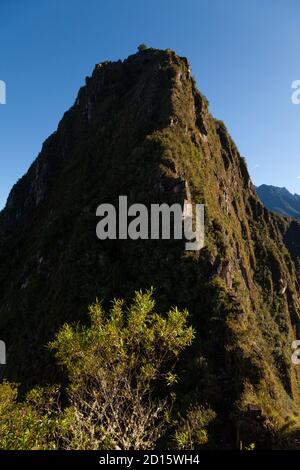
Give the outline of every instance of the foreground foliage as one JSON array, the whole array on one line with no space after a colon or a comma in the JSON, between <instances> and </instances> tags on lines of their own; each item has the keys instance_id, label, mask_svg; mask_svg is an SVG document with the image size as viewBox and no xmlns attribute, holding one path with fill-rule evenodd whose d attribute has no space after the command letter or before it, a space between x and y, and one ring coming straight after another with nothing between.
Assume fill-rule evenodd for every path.
<instances>
[{"instance_id":1,"label":"foreground foliage","mask_svg":"<svg viewBox=\"0 0 300 470\"><path fill-rule=\"evenodd\" d=\"M67 406L62 408L58 387L33 389L21 403L17 401L18 390L16 385L5 382L0 386L1 401L0 444L1 449L53 449L57 448L74 449L144 449L153 448L170 422L170 412L175 396L171 391L173 385L178 379L173 369L180 354L192 341L194 334L192 327L187 326L188 312L173 308L164 316L155 313L152 290L145 293L137 292L130 307L127 308L122 300L114 300L110 313L106 313L98 301L89 308L90 325L86 326L65 324L49 347L56 353L58 361L67 373L69 384L67 391Z\"/></svg>"}]
</instances>

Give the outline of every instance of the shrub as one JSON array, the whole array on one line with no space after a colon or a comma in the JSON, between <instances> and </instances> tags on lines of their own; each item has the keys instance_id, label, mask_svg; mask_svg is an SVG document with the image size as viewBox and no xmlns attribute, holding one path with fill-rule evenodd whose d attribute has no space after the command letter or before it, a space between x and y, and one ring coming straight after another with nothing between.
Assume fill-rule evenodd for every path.
<instances>
[{"instance_id":1,"label":"shrub","mask_svg":"<svg viewBox=\"0 0 300 470\"><path fill-rule=\"evenodd\" d=\"M216 417L216 413L209 408L205 408L202 406L194 406L190 407L185 418L180 421L178 429L175 432L174 439L175 447L181 450L192 450L200 448L208 444L209 440L208 431L207 429L209 425Z\"/></svg>"},{"instance_id":2,"label":"shrub","mask_svg":"<svg viewBox=\"0 0 300 470\"><path fill-rule=\"evenodd\" d=\"M152 448L165 429L171 404L171 394L163 384L170 385L177 381L173 369L180 352L191 343L194 334L192 328L186 326L187 312L181 312L176 308L171 309L164 317L154 312L155 303L151 291L145 293L137 292L130 307L126 308L122 300L114 300L110 313L107 315L98 301L90 307L90 326L75 326L65 325L50 346L55 351L59 363L66 369L70 382L68 393L70 405L64 412L65 419L64 423L65 429L64 446L68 448L83 449L140 449ZM165 391L162 397L156 397L158 383Z\"/></svg>"},{"instance_id":3,"label":"shrub","mask_svg":"<svg viewBox=\"0 0 300 470\"><path fill-rule=\"evenodd\" d=\"M138 46L138 51L141 52L145 51L145 50L149 48L144 44L143 43Z\"/></svg>"},{"instance_id":4,"label":"shrub","mask_svg":"<svg viewBox=\"0 0 300 470\"><path fill-rule=\"evenodd\" d=\"M47 399L47 410L50 411L49 407L51 407L51 413L45 412L45 408L42 409L36 400L39 396L39 401L46 392L46 388L44 391L36 389L31 392L31 396L21 403L17 401L18 392L18 388L16 384L11 384L7 382L3 382L0 386L0 449L5 450L53 449L56 447L55 434L55 427L57 422L54 416L54 410L53 403L49 396L57 392L48 390Z\"/></svg>"}]
</instances>

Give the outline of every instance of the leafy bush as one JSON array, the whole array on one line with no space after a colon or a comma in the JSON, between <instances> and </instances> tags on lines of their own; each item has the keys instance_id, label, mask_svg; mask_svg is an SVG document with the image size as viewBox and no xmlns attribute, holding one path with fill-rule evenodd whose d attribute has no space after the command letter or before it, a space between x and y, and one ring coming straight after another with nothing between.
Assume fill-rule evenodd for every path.
<instances>
[{"instance_id":1,"label":"leafy bush","mask_svg":"<svg viewBox=\"0 0 300 470\"><path fill-rule=\"evenodd\" d=\"M216 417L216 413L212 410L208 408L204 408L203 406L194 406L189 409L185 418L180 421L178 428L175 432L174 439L175 447L181 450L192 450L200 448L208 444L209 440L208 431L207 429L211 421L213 421Z\"/></svg>"},{"instance_id":2,"label":"leafy bush","mask_svg":"<svg viewBox=\"0 0 300 470\"><path fill-rule=\"evenodd\" d=\"M137 292L131 306L127 310L121 300L114 301L109 316L105 313L99 301L90 307L90 327L64 325L51 346L55 350L58 361L67 371L70 381L69 394L70 406L65 412L68 431L64 445L69 448L109 449L152 448L160 436L167 422L171 401L170 395L155 399L155 389L160 382L170 384L177 380L172 371L177 358L184 348L191 343L193 336L192 328L186 326L187 312L180 312L175 308L171 309L165 317L159 315L154 312L155 303L152 297L152 291L144 293Z\"/></svg>"},{"instance_id":3,"label":"leafy bush","mask_svg":"<svg viewBox=\"0 0 300 470\"><path fill-rule=\"evenodd\" d=\"M145 51L145 50L149 48L143 43L138 46L138 51L141 52Z\"/></svg>"},{"instance_id":4,"label":"leafy bush","mask_svg":"<svg viewBox=\"0 0 300 470\"><path fill-rule=\"evenodd\" d=\"M53 399L49 397L57 392L53 389L51 390L44 389L43 391L38 389L32 391L23 403L17 402L18 388L16 384L11 384L7 382L3 382L0 386L0 448L4 450L56 449L55 435L56 435L55 429L57 421L54 415ZM42 394L47 396L46 403L41 407Z\"/></svg>"}]
</instances>

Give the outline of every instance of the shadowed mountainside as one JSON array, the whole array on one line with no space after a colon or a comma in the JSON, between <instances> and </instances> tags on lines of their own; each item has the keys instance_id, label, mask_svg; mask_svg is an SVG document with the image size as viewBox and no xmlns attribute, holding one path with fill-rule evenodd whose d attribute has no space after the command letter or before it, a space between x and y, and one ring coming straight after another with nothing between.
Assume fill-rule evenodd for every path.
<instances>
[{"instance_id":1,"label":"shadowed mountainside","mask_svg":"<svg viewBox=\"0 0 300 470\"><path fill-rule=\"evenodd\" d=\"M146 49L123 61L99 63L81 89L73 106L66 112L57 129L45 142L39 155L26 174L13 188L0 218L0 331L8 346L8 362L4 372L5 377L21 382L25 389L33 384L60 380L50 354L45 347L65 321L85 321L87 306L99 296L106 304L116 296L130 297L135 290L155 286L159 310L173 305L189 309L198 338L179 366L180 381L178 391L182 411L192 403L208 403L217 413L221 431L215 431L220 446L235 445L235 425L242 421L255 442L263 442L289 422L298 419L300 402L298 373L291 361L291 345L299 319L299 289L297 275L299 268L298 222L272 214L262 204L249 177L246 164L228 133L224 124L210 116L207 100L196 88L187 60L168 50ZM205 203L205 247L199 252L186 252L181 240L98 240L95 233L97 205L106 202L118 205L118 195L127 195L129 204L139 202L146 204L181 202L190 197L193 203ZM247 413L250 405L259 406L262 415L259 420Z\"/></svg>"}]
</instances>

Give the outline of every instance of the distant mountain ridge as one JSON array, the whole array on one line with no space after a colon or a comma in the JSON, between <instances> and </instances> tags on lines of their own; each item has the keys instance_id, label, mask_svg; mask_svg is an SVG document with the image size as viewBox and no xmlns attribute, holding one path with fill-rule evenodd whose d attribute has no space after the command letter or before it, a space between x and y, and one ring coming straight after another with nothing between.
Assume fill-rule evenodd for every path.
<instances>
[{"instance_id":1,"label":"distant mountain ridge","mask_svg":"<svg viewBox=\"0 0 300 470\"><path fill-rule=\"evenodd\" d=\"M300 219L300 195L291 193L284 187L278 187L264 184L256 187L256 191L259 197L267 209L280 214L298 219Z\"/></svg>"}]
</instances>

